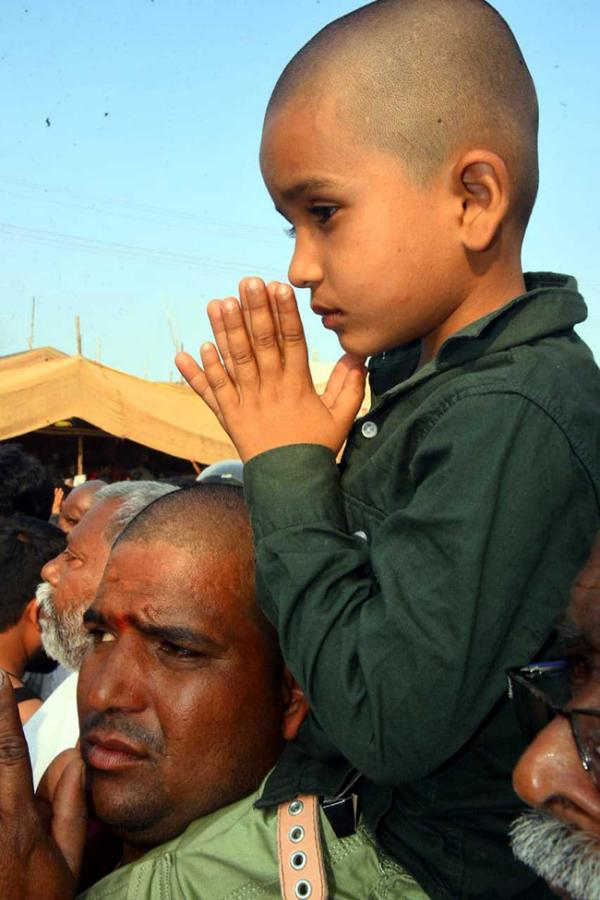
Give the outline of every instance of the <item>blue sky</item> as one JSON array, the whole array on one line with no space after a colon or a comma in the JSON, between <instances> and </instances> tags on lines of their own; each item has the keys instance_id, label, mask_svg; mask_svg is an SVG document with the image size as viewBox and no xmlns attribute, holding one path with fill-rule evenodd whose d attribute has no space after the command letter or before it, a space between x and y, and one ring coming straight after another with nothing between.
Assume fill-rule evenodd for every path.
<instances>
[{"instance_id":1,"label":"blue sky","mask_svg":"<svg viewBox=\"0 0 600 900\"><path fill-rule=\"evenodd\" d=\"M0 6L0 63L3 121L0 149L0 355L27 349L32 297L37 298L34 343L75 351L74 317L81 316L84 354L137 375L168 380L176 340L192 351L210 336L204 309L209 299L233 293L240 277L249 274L284 279L292 246L262 184L256 160L264 107L276 78L291 55L322 25L361 4L336 0L65 0L3 0ZM515 31L537 85L541 111L541 189L524 250L524 268L575 273L590 307L589 321L579 329L600 360L600 224L598 176L600 141L597 92L600 85L600 4L595 0L497 0L496 5ZM310 350L323 360L337 358L337 342L308 311L304 317Z\"/></svg>"}]
</instances>

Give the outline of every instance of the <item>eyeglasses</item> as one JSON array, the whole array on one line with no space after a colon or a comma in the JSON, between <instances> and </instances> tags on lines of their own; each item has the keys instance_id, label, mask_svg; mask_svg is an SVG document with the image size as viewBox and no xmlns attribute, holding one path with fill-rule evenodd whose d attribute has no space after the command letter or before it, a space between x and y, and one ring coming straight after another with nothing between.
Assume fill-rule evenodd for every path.
<instances>
[{"instance_id":1,"label":"eyeglasses","mask_svg":"<svg viewBox=\"0 0 600 900\"><path fill-rule=\"evenodd\" d=\"M557 714L568 720L576 747L583 767L598 787L600 787L600 709L567 708L565 704L571 700L571 690L569 678L570 669L567 660L544 662L507 670L509 696L512 700L521 730L530 742Z\"/></svg>"}]
</instances>

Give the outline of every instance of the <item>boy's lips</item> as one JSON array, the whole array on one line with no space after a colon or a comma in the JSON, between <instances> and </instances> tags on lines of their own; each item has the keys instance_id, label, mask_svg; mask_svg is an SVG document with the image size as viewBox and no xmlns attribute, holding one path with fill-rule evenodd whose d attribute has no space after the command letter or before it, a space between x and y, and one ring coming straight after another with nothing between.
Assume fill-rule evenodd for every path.
<instances>
[{"instance_id":1,"label":"boy's lips","mask_svg":"<svg viewBox=\"0 0 600 900\"><path fill-rule=\"evenodd\" d=\"M148 753L143 749L117 734L102 734L95 731L86 736L83 742L83 753L86 763L93 768L106 771L113 771L144 760L148 757Z\"/></svg>"},{"instance_id":2,"label":"boy's lips","mask_svg":"<svg viewBox=\"0 0 600 900\"><path fill-rule=\"evenodd\" d=\"M343 311L337 308L329 308L321 306L317 304L311 304L311 309L316 315L321 316L323 327L333 329L339 323L341 318L343 315Z\"/></svg>"}]
</instances>

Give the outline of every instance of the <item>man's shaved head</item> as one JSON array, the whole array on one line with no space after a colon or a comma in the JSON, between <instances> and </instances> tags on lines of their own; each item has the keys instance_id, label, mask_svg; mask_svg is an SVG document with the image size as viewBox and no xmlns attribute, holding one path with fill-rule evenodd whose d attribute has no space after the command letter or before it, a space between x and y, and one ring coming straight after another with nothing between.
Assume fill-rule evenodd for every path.
<instances>
[{"instance_id":1,"label":"man's shaved head","mask_svg":"<svg viewBox=\"0 0 600 900\"><path fill-rule=\"evenodd\" d=\"M255 601L255 570L253 541L248 509L245 503L243 489L236 486L217 484L197 484L193 486L174 491L151 503L137 515L118 537L114 546L130 541L149 543L160 542L189 551L195 557L217 562L226 571L228 579L242 602L247 605L249 615L260 627L275 658L279 660L279 647L275 630L260 610Z\"/></svg>"},{"instance_id":2,"label":"man's shaved head","mask_svg":"<svg viewBox=\"0 0 600 900\"><path fill-rule=\"evenodd\" d=\"M278 80L267 108L267 119L291 99L310 97L313 104L336 97L335 114L346 128L349 124L357 140L373 144L401 156L412 179L425 184L454 153L476 148L494 151L506 161L513 189L512 211L515 222L524 229L535 200L538 181L537 144L538 109L535 88L517 42L503 18L485 0L377 0L328 24L293 57Z\"/></svg>"},{"instance_id":3,"label":"man's shaved head","mask_svg":"<svg viewBox=\"0 0 600 900\"><path fill-rule=\"evenodd\" d=\"M239 487L217 484L196 484L187 488L172 491L150 503L140 512L122 532L116 541L115 546L125 540L134 540L144 542L159 540L196 552L235 550L251 561L253 557L252 540L248 510L244 500L243 490Z\"/></svg>"}]
</instances>

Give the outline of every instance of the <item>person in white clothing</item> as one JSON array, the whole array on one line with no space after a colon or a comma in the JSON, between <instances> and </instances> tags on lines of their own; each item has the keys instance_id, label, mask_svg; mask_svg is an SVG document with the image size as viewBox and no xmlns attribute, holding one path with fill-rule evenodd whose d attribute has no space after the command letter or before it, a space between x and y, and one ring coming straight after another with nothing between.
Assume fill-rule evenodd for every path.
<instances>
[{"instance_id":1,"label":"person in white clothing","mask_svg":"<svg viewBox=\"0 0 600 900\"><path fill-rule=\"evenodd\" d=\"M42 568L43 581L37 591L42 642L47 654L74 672L57 689L30 719L25 730L36 786L51 761L63 750L75 746L79 733L76 703L77 673L88 645L88 637L83 625L83 614L93 601L113 542L127 524L151 502L177 488L155 482L122 482L104 487L94 495L92 506L68 535L66 549Z\"/></svg>"}]
</instances>

